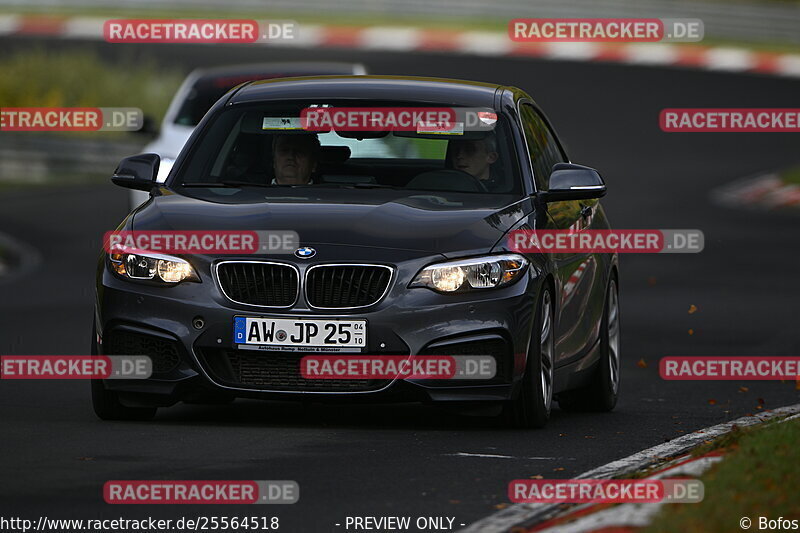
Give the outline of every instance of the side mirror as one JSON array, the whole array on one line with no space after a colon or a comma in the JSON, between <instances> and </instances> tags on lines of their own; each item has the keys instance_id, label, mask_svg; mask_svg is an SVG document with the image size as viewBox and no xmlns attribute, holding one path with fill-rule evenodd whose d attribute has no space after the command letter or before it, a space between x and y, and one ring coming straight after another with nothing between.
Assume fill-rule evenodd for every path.
<instances>
[{"instance_id":1,"label":"side mirror","mask_svg":"<svg viewBox=\"0 0 800 533\"><path fill-rule=\"evenodd\" d=\"M549 190L541 193L544 202L567 201L600 198L606 194L606 186L600 174L594 169L585 166L568 163L559 163L553 166L549 182Z\"/></svg>"},{"instance_id":2,"label":"side mirror","mask_svg":"<svg viewBox=\"0 0 800 533\"><path fill-rule=\"evenodd\" d=\"M160 163L160 155L149 153L129 157L124 159L120 162L111 179L113 183L119 186L149 192L154 186Z\"/></svg>"}]
</instances>

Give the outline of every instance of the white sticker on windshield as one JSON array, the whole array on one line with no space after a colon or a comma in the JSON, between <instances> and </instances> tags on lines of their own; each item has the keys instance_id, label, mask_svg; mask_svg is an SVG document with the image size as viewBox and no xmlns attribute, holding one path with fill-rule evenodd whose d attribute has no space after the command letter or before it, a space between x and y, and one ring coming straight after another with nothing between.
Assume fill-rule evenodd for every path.
<instances>
[{"instance_id":1,"label":"white sticker on windshield","mask_svg":"<svg viewBox=\"0 0 800 533\"><path fill-rule=\"evenodd\" d=\"M303 130L300 117L263 117L262 130Z\"/></svg>"},{"instance_id":2,"label":"white sticker on windshield","mask_svg":"<svg viewBox=\"0 0 800 533\"><path fill-rule=\"evenodd\" d=\"M464 122L424 123L420 122L417 125L416 133L421 134L431 134L454 135L464 135Z\"/></svg>"}]
</instances>

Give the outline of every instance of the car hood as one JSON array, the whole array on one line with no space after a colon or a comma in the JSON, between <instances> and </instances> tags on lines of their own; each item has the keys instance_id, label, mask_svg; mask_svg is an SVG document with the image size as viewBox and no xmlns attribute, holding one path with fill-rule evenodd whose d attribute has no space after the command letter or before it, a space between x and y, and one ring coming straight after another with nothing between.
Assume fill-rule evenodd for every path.
<instances>
[{"instance_id":1,"label":"car hood","mask_svg":"<svg viewBox=\"0 0 800 533\"><path fill-rule=\"evenodd\" d=\"M531 210L530 200L517 196L435 192L416 192L388 189L368 190L276 187L270 189L256 188L232 189L214 188L182 189L180 194L164 188L136 213L130 229L179 231L198 230L271 230L294 231L298 233L301 245L329 244L422 251L450 256L488 252L514 224Z\"/></svg>"}]
</instances>

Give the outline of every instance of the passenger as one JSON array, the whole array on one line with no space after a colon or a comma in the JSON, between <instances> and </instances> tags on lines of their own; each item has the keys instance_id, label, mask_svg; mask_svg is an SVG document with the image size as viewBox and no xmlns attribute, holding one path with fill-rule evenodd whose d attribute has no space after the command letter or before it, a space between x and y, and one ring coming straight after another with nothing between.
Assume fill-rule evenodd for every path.
<instances>
[{"instance_id":1,"label":"passenger","mask_svg":"<svg viewBox=\"0 0 800 533\"><path fill-rule=\"evenodd\" d=\"M287 135L275 135L272 146L274 177L271 184L286 185L304 185L313 183L312 174L316 169L320 151L320 142L316 134L307 134Z\"/></svg>"}]
</instances>

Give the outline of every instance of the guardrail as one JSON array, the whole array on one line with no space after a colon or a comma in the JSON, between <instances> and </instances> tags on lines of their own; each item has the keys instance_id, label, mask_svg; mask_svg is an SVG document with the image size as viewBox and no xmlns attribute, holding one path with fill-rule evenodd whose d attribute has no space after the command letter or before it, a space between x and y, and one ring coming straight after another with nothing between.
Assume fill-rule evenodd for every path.
<instances>
[{"instance_id":1,"label":"guardrail","mask_svg":"<svg viewBox=\"0 0 800 533\"><path fill-rule=\"evenodd\" d=\"M193 10L214 9L232 12L247 10L264 13L264 18L268 18L271 10L276 12L357 14L368 16L399 15L458 19L471 17L485 19L508 19L522 17L624 17L699 18L705 22L705 36L732 40L800 42L800 4L719 2L686 0L397 0L171 0L166 4L161 0L0 0L0 6L32 8L77 7L152 10L156 11L164 8Z\"/></svg>"},{"instance_id":2,"label":"guardrail","mask_svg":"<svg viewBox=\"0 0 800 533\"><path fill-rule=\"evenodd\" d=\"M144 142L114 141L62 137L27 133L13 134L5 131L0 144L0 181L25 181L35 183L56 183L61 180L110 177L120 160L127 156L140 153Z\"/></svg>"}]
</instances>

